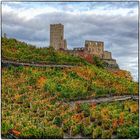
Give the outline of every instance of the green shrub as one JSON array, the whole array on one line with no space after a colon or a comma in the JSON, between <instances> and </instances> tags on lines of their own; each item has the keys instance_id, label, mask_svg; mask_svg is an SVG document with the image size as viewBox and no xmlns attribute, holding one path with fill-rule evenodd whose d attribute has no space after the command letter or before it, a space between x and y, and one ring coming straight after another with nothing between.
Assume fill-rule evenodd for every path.
<instances>
[{"instance_id":1,"label":"green shrub","mask_svg":"<svg viewBox=\"0 0 140 140\"><path fill-rule=\"evenodd\" d=\"M56 84L50 80L51 81L47 81L47 82L44 86L44 91L49 92L52 94L54 94L56 91Z\"/></svg>"},{"instance_id":2,"label":"green shrub","mask_svg":"<svg viewBox=\"0 0 140 140\"><path fill-rule=\"evenodd\" d=\"M64 132L68 132L69 131L71 126L74 125L72 120L68 120L64 122L63 123L62 127Z\"/></svg>"},{"instance_id":3,"label":"green shrub","mask_svg":"<svg viewBox=\"0 0 140 140\"><path fill-rule=\"evenodd\" d=\"M30 78L29 76L28 83L28 84L32 86L36 84L37 80L36 77L31 76Z\"/></svg>"},{"instance_id":4,"label":"green shrub","mask_svg":"<svg viewBox=\"0 0 140 140\"><path fill-rule=\"evenodd\" d=\"M96 93L96 97L100 97L108 95L110 93L109 89L101 87L95 87L95 89L94 89Z\"/></svg>"},{"instance_id":5,"label":"green shrub","mask_svg":"<svg viewBox=\"0 0 140 140\"><path fill-rule=\"evenodd\" d=\"M135 139L138 139L139 137L139 127L137 126L130 126L128 130L129 130L130 138L133 139L131 138Z\"/></svg>"},{"instance_id":6,"label":"green shrub","mask_svg":"<svg viewBox=\"0 0 140 140\"><path fill-rule=\"evenodd\" d=\"M83 112L85 116L86 117L90 115L90 107L88 103L82 103L80 106L80 107Z\"/></svg>"},{"instance_id":7,"label":"green shrub","mask_svg":"<svg viewBox=\"0 0 140 140\"><path fill-rule=\"evenodd\" d=\"M62 118L57 116L53 119L53 124L58 125L56 126L61 126L62 122Z\"/></svg>"},{"instance_id":8,"label":"green shrub","mask_svg":"<svg viewBox=\"0 0 140 140\"><path fill-rule=\"evenodd\" d=\"M82 133L84 136L88 136L92 135L93 129L93 125L84 125L82 128Z\"/></svg>"},{"instance_id":9,"label":"green shrub","mask_svg":"<svg viewBox=\"0 0 140 140\"><path fill-rule=\"evenodd\" d=\"M69 71L69 76L72 78L79 78L79 77L76 73L71 71L70 73Z\"/></svg>"},{"instance_id":10,"label":"green shrub","mask_svg":"<svg viewBox=\"0 0 140 140\"><path fill-rule=\"evenodd\" d=\"M91 121L95 121L96 117L96 110L91 110L90 113L90 119Z\"/></svg>"},{"instance_id":11,"label":"green shrub","mask_svg":"<svg viewBox=\"0 0 140 140\"><path fill-rule=\"evenodd\" d=\"M34 138L38 138L38 139L43 137L43 130L39 128L35 128L29 127L27 128L25 127L22 132L20 137L23 138L33 139ZM24 129L25 129L25 130L24 131Z\"/></svg>"},{"instance_id":12,"label":"green shrub","mask_svg":"<svg viewBox=\"0 0 140 140\"><path fill-rule=\"evenodd\" d=\"M66 99L70 100L70 93L65 91L64 91L62 92L61 93L61 97ZM71 92L71 94L72 94L72 93Z\"/></svg>"},{"instance_id":13,"label":"green shrub","mask_svg":"<svg viewBox=\"0 0 140 140\"><path fill-rule=\"evenodd\" d=\"M102 128L105 129L110 129L111 127L111 120L109 119L105 119L107 120L103 120L102 123Z\"/></svg>"},{"instance_id":14,"label":"green shrub","mask_svg":"<svg viewBox=\"0 0 140 140\"><path fill-rule=\"evenodd\" d=\"M41 139L43 138L48 139L46 138L52 139L59 138L63 138L63 132L61 128L54 126L47 126L49 127L41 128L34 128L30 127L24 131L22 133L21 138L32 138L30 139L36 138Z\"/></svg>"},{"instance_id":15,"label":"green shrub","mask_svg":"<svg viewBox=\"0 0 140 140\"><path fill-rule=\"evenodd\" d=\"M90 117L84 117L86 118L82 119L82 124L84 125L88 125L92 122L90 122Z\"/></svg>"},{"instance_id":16,"label":"green shrub","mask_svg":"<svg viewBox=\"0 0 140 140\"><path fill-rule=\"evenodd\" d=\"M94 123L97 125L101 125L102 121L102 117L101 116L100 111L96 111L96 117L95 115L96 118Z\"/></svg>"},{"instance_id":17,"label":"green shrub","mask_svg":"<svg viewBox=\"0 0 140 140\"><path fill-rule=\"evenodd\" d=\"M127 138L132 139L137 139L139 136L139 128L136 126L129 126L123 125L125 126L120 126L117 130L117 138L122 138L129 139Z\"/></svg>"},{"instance_id":18,"label":"green shrub","mask_svg":"<svg viewBox=\"0 0 140 140\"><path fill-rule=\"evenodd\" d=\"M2 121L1 128L1 133L3 134L7 134L9 129L12 129L14 127L13 124L12 124L9 122Z\"/></svg>"},{"instance_id":19,"label":"green shrub","mask_svg":"<svg viewBox=\"0 0 140 140\"><path fill-rule=\"evenodd\" d=\"M70 128L70 135L73 136L78 135L76 134L80 133L80 126L81 128L80 124L72 126Z\"/></svg>"},{"instance_id":20,"label":"green shrub","mask_svg":"<svg viewBox=\"0 0 140 140\"><path fill-rule=\"evenodd\" d=\"M23 94L27 92L28 91L27 87L23 86L24 87L20 87L20 91L17 93L22 94Z\"/></svg>"},{"instance_id":21,"label":"green shrub","mask_svg":"<svg viewBox=\"0 0 140 140\"><path fill-rule=\"evenodd\" d=\"M93 129L93 131L92 135L93 139L97 138L101 138L102 134L102 128L99 126L97 126L97 127Z\"/></svg>"},{"instance_id":22,"label":"green shrub","mask_svg":"<svg viewBox=\"0 0 140 140\"><path fill-rule=\"evenodd\" d=\"M56 90L59 92L63 91L63 88L61 84L57 84L56 86Z\"/></svg>"},{"instance_id":23,"label":"green shrub","mask_svg":"<svg viewBox=\"0 0 140 140\"><path fill-rule=\"evenodd\" d=\"M60 128L55 126L52 126L44 128L43 137L43 138L56 139L63 138L63 130Z\"/></svg>"},{"instance_id":24,"label":"green shrub","mask_svg":"<svg viewBox=\"0 0 140 140\"><path fill-rule=\"evenodd\" d=\"M110 139L112 135L112 131L110 130L104 130L103 132L102 130L102 134L101 138L104 139Z\"/></svg>"}]
</instances>

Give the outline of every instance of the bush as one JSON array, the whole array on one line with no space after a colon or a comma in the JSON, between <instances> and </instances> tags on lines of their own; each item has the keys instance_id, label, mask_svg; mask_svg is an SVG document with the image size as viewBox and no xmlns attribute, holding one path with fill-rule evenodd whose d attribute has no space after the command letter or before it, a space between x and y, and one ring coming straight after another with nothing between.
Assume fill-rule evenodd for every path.
<instances>
[{"instance_id":1,"label":"bush","mask_svg":"<svg viewBox=\"0 0 140 140\"><path fill-rule=\"evenodd\" d=\"M54 126L47 126L49 127L42 128L30 127L24 131L22 133L21 138L36 138L40 139L38 138L43 138L47 139L47 138L52 139L59 138L57 139L62 138L63 138L63 132L61 128Z\"/></svg>"},{"instance_id":2,"label":"bush","mask_svg":"<svg viewBox=\"0 0 140 140\"><path fill-rule=\"evenodd\" d=\"M93 129L93 125L84 125L82 128L82 133L84 136L88 136L92 135Z\"/></svg>"},{"instance_id":3,"label":"bush","mask_svg":"<svg viewBox=\"0 0 140 140\"><path fill-rule=\"evenodd\" d=\"M66 120L63 122L63 126L62 127L64 132L68 132L69 131L71 126L73 125L73 121L71 120Z\"/></svg>"},{"instance_id":4,"label":"bush","mask_svg":"<svg viewBox=\"0 0 140 140\"><path fill-rule=\"evenodd\" d=\"M110 139L112 135L112 131L110 130L104 130L102 133L102 134L101 138L104 139Z\"/></svg>"},{"instance_id":5,"label":"bush","mask_svg":"<svg viewBox=\"0 0 140 140\"><path fill-rule=\"evenodd\" d=\"M87 117L82 119L82 124L84 125L88 125L92 122L90 122L90 117Z\"/></svg>"},{"instance_id":6,"label":"bush","mask_svg":"<svg viewBox=\"0 0 140 140\"><path fill-rule=\"evenodd\" d=\"M48 81L44 86L44 91L49 92L52 94L55 92L56 92L56 84L54 82L50 81Z\"/></svg>"},{"instance_id":7,"label":"bush","mask_svg":"<svg viewBox=\"0 0 140 140\"><path fill-rule=\"evenodd\" d=\"M110 129L111 127L111 120L109 119L105 120L103 120L102 123L102 128L105 129Z\"/></svg>"},{"instance_id":8,"label":"bush","mask_svg":"<svg viewBox=\"0 0 140 140\"><path fill-rule=\"evenodd\" d=\"M80 126L81 128L80 124L72 126L71 126L70 130L70 134L71 136L75 136L76 134L80 133Z\"/></svg>"},{"instance_id":9,"label":"bush","mask_svg":"<svg viewBox=\"0 0 140 140\"><path fill-rule=\"evenodd\" d=\"M28 127L27 129L25 128L24 127L25 131L23 129L23 131L20 137L23 138L33 139L34 138L38 138L38 139L43 137L43 130L39 128L38 129L36 128Z\"/></svg>"},{"instance_id":10,"label":"bush","mask_svg":"<svg viewBox=\"0 0 140 140\"><path fill-rule=\"evenodd\" d=\"M71 71L69 74L70 77L74 79L76 78L80 78L79 77L76 73Z\"/></svg>"},{"instance_id":11,"label":"bush","mask_svg":"<svg viewBox=\"0 0 140 140\"><path fill-rule=\"evenodd\" d=\"M53 124L58 125L56 126L61 126L62 122L62 118L58 116L53 119Z\"/></svg>"},{"instance_id":12,"label":"bush","mask_svg":"<svg viewBox=\"0 0 140 140\"><path fill-rule=\"evenodd\" d=\"M99 87L95 89L96 95L96 97L100 97L108 95L110 93L109 89L101 87Z\"/></svg>"},{"instance_id":13,"label":"bush","mask_svg":"<svg viewBox=\"0 0 140 140\"><path fill-rule=\"evenodd\" d=\"M99 126L98 126L94 129L93 130L92 136L94 138L92 139L101 138L102 134L102 128Z\"/></svg>"},{"instance_id":14,"label":"bush","mask_svg":"<svg viewBox=\"0 0 140 140\"><path fill-rule=\"evenodd\" d=\"M37 79L37 78L31 76L28 80L28 84L31 86L36 85Z\"/></svg>"},{"instance_id":15,"label":"bush","mask_svg":"<svg viewBox=\"0 0 140 140\"><path fill-rule=\"evenodd\" d=\"M13 128L13 124L8 123L10 122L5 122L3 121L1 125L1 133L3 134L7 134L9 129L12 129Z\"/></svg>"},{"instance_id":16,"label":"bush","mask_svg":"<svg viewBox=\"0 0 140 140\"><path fill-rule=\"evenodd\" d=\"M80 113L82 111L81 107L81 103L76 102L75 105L75 109L77 113Z\"/></svg>"},{"instance_id":17,"label":"bush","mask_svg":"<svg viewBox=\"0 0 140 140\"><path fill-rule=\"evenodd\" d=\"M127 138L132 139L138 139L139 135L139 128L136 126L129 126L123 125L125 126L120 126L117 130L117 138L122 138L129 139Z\"/></svg>"},{"instance_id":18,"label":"bush","mask_svg":"<svg viewBox=\"0 0 140 140\"><path fill-rule=\"evenodd\" d=\"M90 119L91 121L95 121L96 117L96 111L94 110L93 109L90 113Z\"/></svg>"},{"instance_id":19,"label":"bush","mask_svg":"<svg viewBox=\"0 0 140 140\"><path fill-rule=\"evenodd\" d=\"M90 107L88 103L82 103L80 107L83 112L85 116L86 117L90 115Z\"/></svg>"},{"instance_id":20,"label":"bush","mask_svg":"<svg viewBox=\"0 0 140 140\"><path fill-rule=\"evenodd\" d=\"M55 126L52 126L44 128L43 138L56 139L63 138L63 130L60 128Z\"/></svg>"},{"instance_id":21,"label":"bush","mask_svg":"<svg viewBox=\"0 0 140 140\"><path fill-rule=\"evenodd\" d=\"M95 118L95 123L94 121L95 125L101 125L102 121L102 120L101 116L100 111L96 111Z\"/></svg>"}]
</instances>

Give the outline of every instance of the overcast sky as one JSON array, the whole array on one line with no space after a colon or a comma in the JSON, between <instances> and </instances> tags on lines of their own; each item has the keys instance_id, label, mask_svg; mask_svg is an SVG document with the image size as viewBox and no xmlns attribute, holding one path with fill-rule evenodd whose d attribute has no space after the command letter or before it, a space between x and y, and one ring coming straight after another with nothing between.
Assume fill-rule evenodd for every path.
<instances>
[{"instance_id":1,"label":"overcast sky","mask_svg":"<svg viewBox=\"0 0 140 140\"><path fill-rule=\"evenodd\" d=\"M71 49L75 47L84 47L85 40L91 40L104 41L105 45L105 50L111 51L113 56L117 61L121 69L125 69L131 72L135 80L138 80L138 2L10 2L2 2L2 33L6 33L8 37L16 38L23 41L30 43L39 47L49 46L49 32L50 24L59 23L64 24L65 36L67 40L68 48Z\"/></svg>"}]
</instances>

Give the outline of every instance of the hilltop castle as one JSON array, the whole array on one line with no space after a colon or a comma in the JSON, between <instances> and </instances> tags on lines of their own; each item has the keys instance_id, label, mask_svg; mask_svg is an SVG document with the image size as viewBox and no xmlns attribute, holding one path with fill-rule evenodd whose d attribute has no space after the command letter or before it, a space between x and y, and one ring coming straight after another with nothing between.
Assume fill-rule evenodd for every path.
<instances>
[{"instance_id":1,"label":"hilltop castle","mask_svg":"<svg viewBox=\"0 0 140 140\"><path fill-rule=\"evenodd\" d=\"M63 50L75 55L80 55L81 53L85 55L90 55L99 57L101 59L109 65L107 66L114 68L118 68L118 65L115 59L112 59L112 55L111 52L107 51L104 51L104 42L100 41L94 41L86 40L85 42L85 46L81 48L75 48L72 50L68 50L67 47L67 42L65 38L64 40L64 25L60 24L51 24L50 27L50 46L51 46L56 50Z\"/></svg>"}]
</instances>

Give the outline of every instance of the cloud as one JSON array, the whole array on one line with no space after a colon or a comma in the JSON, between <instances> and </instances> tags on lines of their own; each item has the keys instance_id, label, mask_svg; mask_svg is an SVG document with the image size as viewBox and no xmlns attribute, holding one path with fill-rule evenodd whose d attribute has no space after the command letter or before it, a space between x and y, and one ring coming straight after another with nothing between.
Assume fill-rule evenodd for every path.
<instances>
[{"instance_id":1,"label":"cloud","mask_svg":"<svg viewBox=\"0 0 140 140\"><path fill-rule=\"evenodd\" d=\"M23 2L9 3L2 3L2 33L6 32L9 37L14 37L16 38L38 46L49 46L49 25L53 23L60 23L64 24L65 32L65 36L69 49L76 47L84 47L85 40L100 40L105 42L105 50L111 51L113 56L117 61L121 69L122 68L131 71L135 79L138 79L138 17L138 2L29 2L21 3Z\"/></svg>"}]
</instances>

